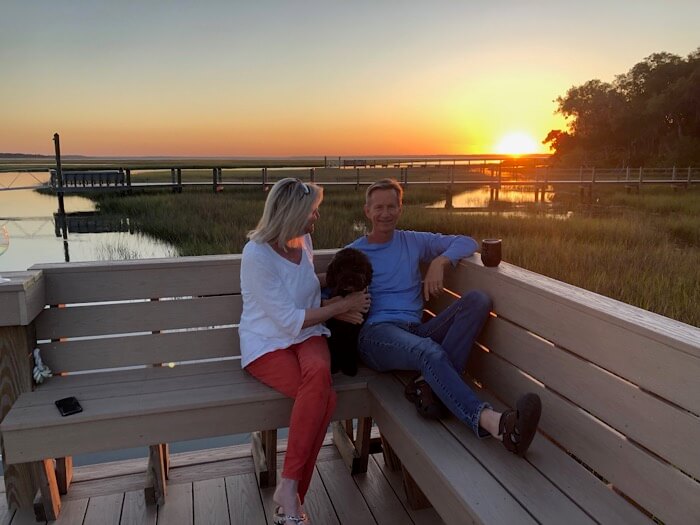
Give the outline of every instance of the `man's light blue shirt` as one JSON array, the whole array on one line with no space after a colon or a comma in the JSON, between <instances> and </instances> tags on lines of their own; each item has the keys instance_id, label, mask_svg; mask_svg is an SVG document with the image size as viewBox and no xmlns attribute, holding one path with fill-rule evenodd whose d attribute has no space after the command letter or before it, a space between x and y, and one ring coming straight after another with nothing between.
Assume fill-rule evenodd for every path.
<instances>
[{"instance_id":1,"label":"man's light blue shirt","mask_svg":"<svg viewBox=\"0 0 700 525\"><path fill-rule=\"evenodd\" d=\"M421 321L423 305L420 264L429 262L441 255L449 258L454 266L462 258L470 256L477 250L478 244L471 237L455 235L444 235L435 233L395 230L392 239L385 243L369 243L364 235L347 246L365 252L371 262L373 269L373 276L369 291L371 295L371 305L366 322L373 324L389 321L416 323Z\"/></svg>"}]
</instances>

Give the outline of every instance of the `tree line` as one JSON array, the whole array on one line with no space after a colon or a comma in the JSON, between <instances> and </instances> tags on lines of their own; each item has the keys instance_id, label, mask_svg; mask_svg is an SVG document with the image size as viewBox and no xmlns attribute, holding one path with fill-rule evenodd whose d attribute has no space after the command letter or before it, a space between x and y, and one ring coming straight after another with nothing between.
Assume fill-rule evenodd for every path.
<instances>
[{"instance_id":1,"label":"tree line","mask_svg":"<svg viewBox=\"0 0 700 525\"><path fill-rule=\"evenodd\" d=\"M553 148L555 161L564 165L579 165L617 167L674 165L681 166L698 165L700 161L700 47L685 58L666 52L654 53L635 65L626 73L617 75L612 83L595 79L570 88L565 95L557 98L557 112L567 118L567 130L551 130L543 142Z\"/></svg>"}]
</instances>

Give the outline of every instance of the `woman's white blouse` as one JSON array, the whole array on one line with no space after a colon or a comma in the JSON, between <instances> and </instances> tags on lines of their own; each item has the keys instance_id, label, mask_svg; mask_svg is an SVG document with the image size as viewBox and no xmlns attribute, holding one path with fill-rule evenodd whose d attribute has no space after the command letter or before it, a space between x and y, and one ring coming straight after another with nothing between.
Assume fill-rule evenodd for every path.
<instances>
[{"instance_id":1,"label":"woman's white blouse","mask_svg":"<svg viewBox=\"0 0 700 525\"><path fill-rule=\"evenodd\" d=\"M274 251L267 243L248 242L243 249L240 275L243 306L239 329L241 353L241 366L244 367L261 356L272 351L283 349L317 335L330 335L329 330L322 324L313 325L302 329L306 309L320 307L320 284L314 270L313 261L313 248L311 238L308 234L304 236L301 261L299 265L285 259Z\"/></svg>"}]
</instances>

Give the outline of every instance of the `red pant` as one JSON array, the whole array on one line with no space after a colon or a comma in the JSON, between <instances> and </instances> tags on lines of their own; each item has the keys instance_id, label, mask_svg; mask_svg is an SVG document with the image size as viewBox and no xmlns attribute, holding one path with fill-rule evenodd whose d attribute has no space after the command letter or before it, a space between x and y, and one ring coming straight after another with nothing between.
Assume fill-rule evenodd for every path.
<instances>
[{"instance_id":1,"label":"red pant","mask_svg":"<svg viewBox=\"0 0 700 525\"><path fill-rule=\"evenodd\" d=\"M257 379L288 397L295 399L289 426L288 443L282 476L299 481L298 491L302 504L311 481L317 456L325 437L330 420L336 405L336 394L332 387L330 369L330 356L325 336L315 336L295 345L263 355L248 365L245 369Z\"/></svg>"}]
</instances>

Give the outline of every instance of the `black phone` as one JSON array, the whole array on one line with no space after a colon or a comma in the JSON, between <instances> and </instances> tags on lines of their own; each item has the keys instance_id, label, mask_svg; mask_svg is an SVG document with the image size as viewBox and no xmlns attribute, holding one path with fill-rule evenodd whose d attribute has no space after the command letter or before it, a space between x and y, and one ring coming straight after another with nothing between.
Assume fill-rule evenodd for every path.
<instances>
[{"instance_id":1,"label":"black phone","mask_svg":"<svg viewBox=\"0 0 700 525\"><path fill-rule=\"evenodd\" d=\"M82 407L78 401L74 396L69 397L58 400L54 402L62 416L66 416L82 412Z\"/></svg>"}]
</instances>

